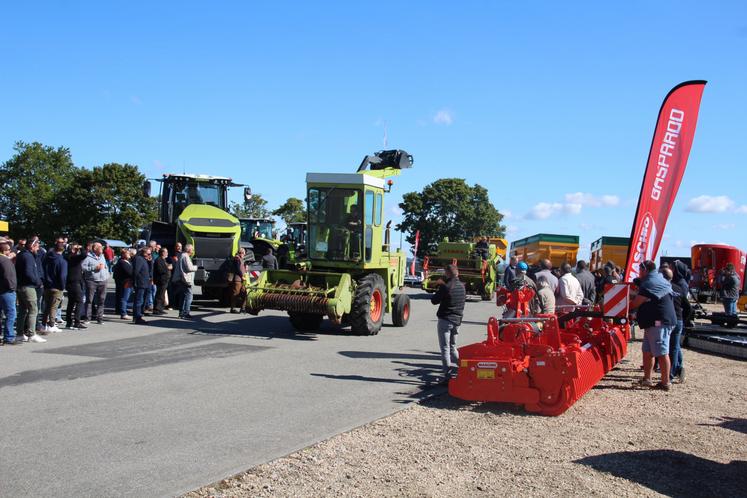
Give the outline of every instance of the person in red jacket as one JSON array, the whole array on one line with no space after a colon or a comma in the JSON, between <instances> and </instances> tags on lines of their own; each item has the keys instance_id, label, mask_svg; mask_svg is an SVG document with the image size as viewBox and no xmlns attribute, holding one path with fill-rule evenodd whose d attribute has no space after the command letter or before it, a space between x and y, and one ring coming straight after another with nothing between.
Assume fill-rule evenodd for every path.
<instances>
[{"instance_id":1,"label":"person in red jacket","mask_svg":"<svg viewBox=\"0 0 747 498\"><path fill-rule=\"evenodd\" d=\"M103 252L103 254L107 264L109 272L113 271L112 270L113 261L114 257L114 252L112 248L107 244L106 243Z\"/></svg>"}]
</instances>

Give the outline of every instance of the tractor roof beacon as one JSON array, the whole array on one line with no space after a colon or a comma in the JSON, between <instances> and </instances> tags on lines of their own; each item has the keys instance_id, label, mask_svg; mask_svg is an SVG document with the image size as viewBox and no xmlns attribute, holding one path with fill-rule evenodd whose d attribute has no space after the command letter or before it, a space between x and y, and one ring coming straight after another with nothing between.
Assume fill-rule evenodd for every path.
<instances>
[{"instance_id":1,"label":"tractor roof beacon","mask_svg":"<svg viewBox=\"0 0 747 498\"><path fill-rule=\"evenodd\" d=\"M264 309L286 310L295 329L301 331L317 330L325 315L335 323L349 325L353 333L361 335L376 335L382 327L384 313L391 313L394 326L405 326L410 316L410 298L403 292L406 258L401 249L392 249L390 241L390 223L384 220L384 197L394 183L388 177L399 175L402 169L412 167L413 157L401 150L388 150L365 157L356 173L307 173L308 244L306 260L298 261L296 270L267 270L249 288L247 294L247 310L255 315Z\"/></svg>"}]
</instances>

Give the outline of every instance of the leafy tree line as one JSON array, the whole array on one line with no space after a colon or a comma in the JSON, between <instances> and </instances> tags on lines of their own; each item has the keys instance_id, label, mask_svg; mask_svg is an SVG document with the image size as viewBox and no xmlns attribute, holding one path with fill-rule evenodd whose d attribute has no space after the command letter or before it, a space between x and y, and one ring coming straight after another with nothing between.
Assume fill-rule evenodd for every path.
<instances>
[{"instance_id":1,"label":"leafy tree line","mask_svg":"<svg viewBox=\"0 0 747 498\"><path fill-rule=\"evenodd\" d=\"M55 236L66 235L80 242L100 237L130 241L135 239L140 229L156 218L156 200L146 195L141 188L146 178L136 166L128 164L109 163L89 169L74 166L69 148L46 146L38 142L28 143L20 141L14 145L14 156L0 165L0 216L9 222L11 236L17 238L37 233L44 241L51 241Z\"/></svg>"},{"instance_id":2,"label":"leafy tree line","mask_svg":"<svg viewBox=\"0 0 747 498\"><path fill-rule=\"evenodd\" d=\"M303 200L293 197L288 198L285 202L275 210L271 210L267 207L268 201L263 198L261 194L254 193L250 200L240 203L232 202L230 208L231 214L240 218L270 218L274 216L281 218L286 224L306 221L306 208Z\"/></svg>"}]
</instances>

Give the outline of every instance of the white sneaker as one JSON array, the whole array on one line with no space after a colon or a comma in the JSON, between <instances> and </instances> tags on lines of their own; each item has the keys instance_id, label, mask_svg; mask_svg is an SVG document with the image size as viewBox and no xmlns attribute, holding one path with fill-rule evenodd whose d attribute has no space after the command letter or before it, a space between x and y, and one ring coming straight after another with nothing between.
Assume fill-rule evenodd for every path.
<instances>
[{"instance_id":1,"label":"white sneaker","mask_svg":"<svg viewBox=\"0 0 747 498\"><path fill-rule=\"evenodd\" d=\"M57 325L53 325L55 326L49 327L48 331L52 333L58 333L62 331Z\"/></svg>"},{"instance_id":2,"label":"white sneaker","mask_svg":"<svg viewBox=\"0 0 747 498\"><path fill-rule=\"evenodd\" d=\"M29 342L38 343L45 343L48 341L47 340L37 334L35 334L28 339Z\"/></svg>"},{"instance_id":3,"label":"white sneaker","mask_svg":"<svg viewBox=\"0 0 747 498\"><path fill-rule=\"evenodd\" d=\"M17 336L17 340L19 340L23 342L29 342L29 336L23 334L19 336Z\"/></svg>"}]
</instances>

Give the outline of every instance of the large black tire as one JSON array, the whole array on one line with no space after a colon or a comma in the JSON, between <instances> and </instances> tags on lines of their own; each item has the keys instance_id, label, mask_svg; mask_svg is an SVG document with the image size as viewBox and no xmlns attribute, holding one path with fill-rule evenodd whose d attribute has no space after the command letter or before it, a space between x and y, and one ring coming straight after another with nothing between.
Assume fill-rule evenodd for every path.
<instances>
[{"instance_id":1,"label":"large black tire","mask_svg":"<svg viewBox=\"0 0 747 498\"><path fill-rule=\"evenodd\" d=\"M377 335L382 326L386 299L386 288L383 278L377 274L369 274L359 280L353 300L351 312L349 317L352 332L359 335Z\"/></svg>"},{"instance_id":2,"label":"large black tire","mask_svg":"<svg viewBox=\"0 0 747 498\"><path fill-rule=\"evenodd\" d=\"M395 295L393 302L393 324L397 327L402 327L406 326L409 320L411 308L410 307L410 299L408 295L403 293Z\"/></svg>"},{"instance_id":3,"label":"large black tire","mask_svg":"<svg viewBox=\"0 0 747 498\"><path fill-rule=\"evenodd\" d=\"M323 320L324 316L310 313L289 313L289 318L292 325L297 331L305 332L316 331L318 330Z\"/></svg>"}]
</instances>

